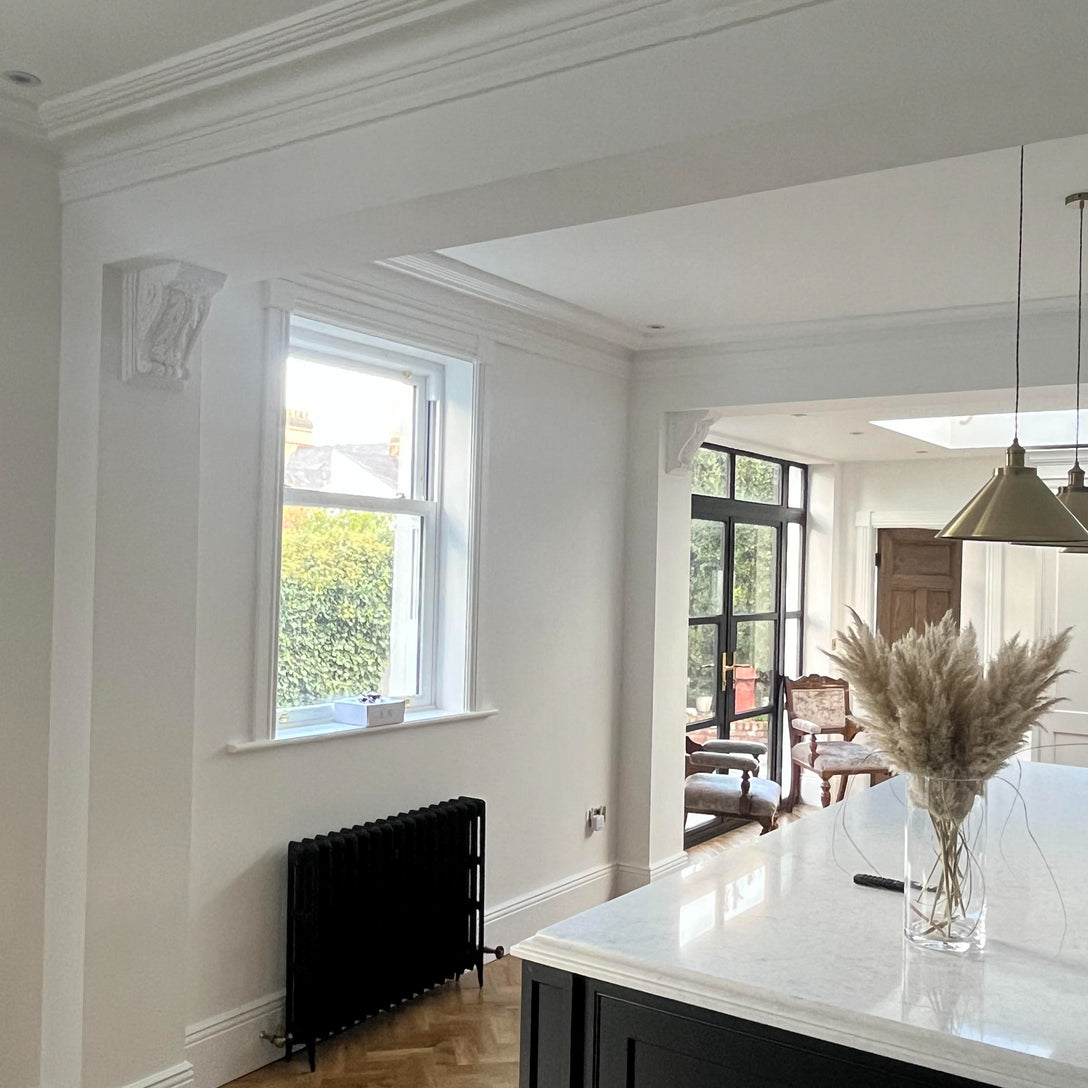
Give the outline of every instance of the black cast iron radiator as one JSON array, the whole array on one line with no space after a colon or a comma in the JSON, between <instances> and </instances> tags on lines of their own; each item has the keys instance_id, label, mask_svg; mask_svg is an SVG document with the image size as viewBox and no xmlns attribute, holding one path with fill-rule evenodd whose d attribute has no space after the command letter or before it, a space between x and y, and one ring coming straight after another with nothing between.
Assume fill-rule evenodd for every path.
<instances>
[{"instance_id":1,"label":"black cast iron radiator","mask_svg":"<svg viewBox=\"0 0 1088 1088\"><path fill-rule=\"evenodd\" d=\"M375 1014L475 968L482 987L484 951L504 952L483 947L485 802L463 796L439 804L289 844L285 1043L288 1060L295 1048L305 1046L313 1070L316 1044Z\"/></svg>"}]
</instances>

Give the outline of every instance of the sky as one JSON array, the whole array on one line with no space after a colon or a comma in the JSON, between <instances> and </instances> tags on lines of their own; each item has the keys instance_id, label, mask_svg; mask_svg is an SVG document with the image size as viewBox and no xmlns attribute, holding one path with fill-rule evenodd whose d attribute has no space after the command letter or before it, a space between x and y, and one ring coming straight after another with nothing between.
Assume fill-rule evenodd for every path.
<instances>
[{"instance_id":1,"label":"sky","mask_svg":"<svg viewBox=\"0 0 1088 1088\"><path fill-rule=\"evenodd\" d=\"M412 420L413 387L393 373L387 378L375 374L296 358L288 357L286 388L286 407L290 410L307 411L314 426L313 443L319 445L387 443L394 432L399 432L403 443L410 441Z\"/></svg>"}]
</instances>

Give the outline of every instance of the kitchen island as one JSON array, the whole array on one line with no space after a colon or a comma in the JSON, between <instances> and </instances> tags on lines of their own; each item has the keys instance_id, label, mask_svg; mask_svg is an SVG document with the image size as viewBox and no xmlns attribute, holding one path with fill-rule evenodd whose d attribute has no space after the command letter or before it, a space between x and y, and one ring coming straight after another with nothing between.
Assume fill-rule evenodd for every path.
<instances>
[{"instance_id":1,"label":"kitchen island","mask_svg":"<svg viewBox=\"0 0 1088 1088\"><path fill-rule=\"evenodd\" d=\"M1031 764L1008 769L989 787L987 946L981 955L958 955L907 946L902 934L902 895L853 885L855 871L902 876L905 779L895 779L737 849L707 857L648 886L544 930L512 949L523 961L521 1088L818 1088L823 1085L938 1086L994 1085L1009 1088L1088 1086L1088 770Z\"/></svg>"}]
</instances>

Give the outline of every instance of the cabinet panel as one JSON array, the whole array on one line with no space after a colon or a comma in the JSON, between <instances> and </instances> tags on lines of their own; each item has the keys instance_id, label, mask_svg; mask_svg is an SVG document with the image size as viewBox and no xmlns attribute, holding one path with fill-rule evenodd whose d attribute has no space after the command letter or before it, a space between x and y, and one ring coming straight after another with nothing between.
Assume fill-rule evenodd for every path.
<instances>
[{"instance_id":1,"label":"cabinet panel","mask_svg":"<svg viewBox=\"0 0 1088 1088\"><path fill-rule=\"evenodd\" d=\"M582 993L584 989L583 980L567 973L525 962L522 977L521 1038L519 1088L579 1088L574 1078L581 1076Z\"/></svg>"},{"instance_id":2,"label":"cabinet panel","mask_svg":"<svg viewBox=\"0 0 1088 1088\"><path fill-rule=\"evenodd\" d=\"M678 1088L811 1088L815 1085L881 1084L881 1088L978 1088L978 1083L706 1011L589 982L586 997L588 1022L594 1043L586 1055L585 1088Z\"/></svg>"}]
</instances>

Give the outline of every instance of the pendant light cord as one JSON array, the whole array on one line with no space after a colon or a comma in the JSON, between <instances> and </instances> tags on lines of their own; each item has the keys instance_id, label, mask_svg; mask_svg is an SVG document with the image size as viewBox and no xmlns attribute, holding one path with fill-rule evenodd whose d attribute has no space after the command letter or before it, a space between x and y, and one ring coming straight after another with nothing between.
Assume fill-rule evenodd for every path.
<instances>
[{"instance_id":1,"label":"pendant light cord","mask_svg":"<svg viewBox=\"0 0 1088 1088\"><path fill-rule=\"evenodd\" d=\"M1016 320L1015 355L1014 442L1018 443L1020 394L1020 346L1021 324L1022 268L1023 244L1024 175L1024 145L1020 147L1019 200L1018 252Z\"/></svg>"},{"instance_id":2,"label":"pendant light cord","mask_svg":"<svg viewBox=\"0 0 1088 1088\"><path fill-rule=\"evenodd\" d=\"M1078 256L1077 345L1076 396L1075 467L1079 469L1080 433L1082 336L1083 314L1083 259L1084 237L1084 208L1085 200L1080 200L1079 205L1079 237Z\"/></svg>"}]
</instances>

